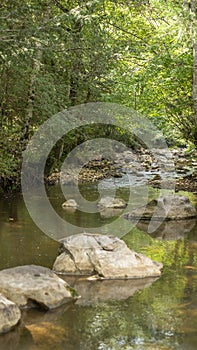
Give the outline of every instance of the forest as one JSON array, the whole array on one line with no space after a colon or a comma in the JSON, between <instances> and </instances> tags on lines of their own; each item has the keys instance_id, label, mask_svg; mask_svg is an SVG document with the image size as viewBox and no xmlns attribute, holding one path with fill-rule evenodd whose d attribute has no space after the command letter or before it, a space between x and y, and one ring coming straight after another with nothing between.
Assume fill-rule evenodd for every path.
<instances>
[{"instance_id":1,"label":"forest","mask_svg":"<svg viewBox=\"0 0 197 350\"><path fill-rule=\"evenodd\" d=\"M0 90L0 184L1 192L9 192L20 188L20 176L22 153L35 131L51 116L69 107L91 102L111 102L130 107L146 116L162 131L170 147L186 147L190 150L196 148L197 140L197 0L191 0L92 0L88 1L80 0L2 0L0 6L0 75L1 79ZM61 162L61 157L82 141L92 138L96 135L105 133L106 126L96 128L90 127L71 133L61 145L57 144L50 156L48 174ZM132 148L133 142L126 133L119 136ZM110 134L117 134L117 130L111 129Z\"/></svg>"},{"instance_id":2,"label":"forest","mask_svg":"<svg viewBox=\"0 0 197 350\"><path fill-rule=\"evenodd\" d=\"M0 350L175 350L197 350L197 149L197 0L0 0L0 243ZM102 118L88 118L77 111L88 111L95 117L93 106L109 106L119 119L113 124L105 120L105 108L101 109ZM152 140L155 147L147 147L140 135L141 130L145 140ZM136 117L132 119L126 111L132 111ZM135 133L134 121L139 127L139 133Z\"/></svg>"}]
</instances>

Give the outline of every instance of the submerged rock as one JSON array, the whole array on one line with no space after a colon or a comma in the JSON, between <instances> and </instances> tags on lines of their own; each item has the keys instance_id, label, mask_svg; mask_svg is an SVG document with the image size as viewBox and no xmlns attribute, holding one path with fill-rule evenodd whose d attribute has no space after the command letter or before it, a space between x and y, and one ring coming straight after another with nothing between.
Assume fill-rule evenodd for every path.
<instances>
[{"instance_id":1,"label":"submerged rock","mask_svg":"<svg viewBox=\"0 0 197 350\"><path fill-rule=\"evenodd\" d=\"M39 266L31 265L24 265L26 266L21 266L7 269L0 271L0 291L9 299L15 303L20 307L34 307L38 305L47 309L52 309L61 305L77 297L77 293L63 280L57 276L54 272L47 268Z\"/></svg>"},{"instance_id":2,"label":"submerged rock","mask_svg":"<svg viewBox=\"0 0 197 350\"><path fill-rule=\"evenodd\" d=\"M102 209L111 208L117 209L120 208L125 208L127 204L126 203L123 199L119 198L107 197L103 197L105 198L101 198L101 199L98 203L98 207Z\"/></svg>"},{"instance_id":3,"label":"submerged rock","mask_svg":"<svg viewBox=\"0 0 197 350\"><path fill-rule=\"evenodd\" d=\"M164 196L157 199L151 200L148 204L135 209L131 212L123 215L123 217L127 219L156 220L180 220L193 218L197 216L195 207L191 203L188 197L179 195L170 195L168 196Z\"/></svg>"},{"instance_id":4,"label":"submerged rock","mask_svg":"<svg viewBox=\"0 0 197 350\"><path fill-rule=\"evenodd\" d=\"M116 237L111 236L87 233L80 233L82 234L73 235L61 240L61 245L60 249L62 253L57 257L53 267L53 269L57 272L80 275L95 275L99 277L110 279L131 278L141 278L145 277L158 276L161 274L162 264L154 261L143 255L130 250L125 243L125 242Z\"/></svg>"},{"instance_id":5,"label":"submerged rock","mask_svg":"<svg viewBox=\"0 0 197 350\"><path fill-rule=\"evenodd\" d=\"M3 333L5 333L12 329L19 321L21 317L21 313L19 308L16 304L9 300L1 294L0 295L0 334Z\"/></svg>"}]
</instances>

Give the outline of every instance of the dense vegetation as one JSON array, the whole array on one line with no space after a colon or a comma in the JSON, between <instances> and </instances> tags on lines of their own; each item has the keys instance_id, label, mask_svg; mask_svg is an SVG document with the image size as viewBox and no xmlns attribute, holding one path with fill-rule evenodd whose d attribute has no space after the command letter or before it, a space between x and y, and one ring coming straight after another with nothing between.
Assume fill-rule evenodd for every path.
<instances>
[{"instance_id":1,"label":"dense vegetation","mask_svg":"<svg viewBox=\"0 0 197 350\"><path fill-rule=\"evenodd\" d=\"M64 0L2 0L0 6L0 75L1 79L0 92L0 165L0 187L4 190L9 190L19 186L22 152L35 130L46 120L56 113L68 107L93 101L114 102L131 107L149 117L163 132L169 143L174 145L180 142L189 143L195 147L197 142L197 43L196 37L197 7L197 0L182 0L178 1L166 0ZM95 130L88 129L71 134L63 146L64 153L85 138L92 137L103 128ZM49 171L60 154L53 158ZM62 145L56 145L59 150Z\"/></svg>"}]
</instances>

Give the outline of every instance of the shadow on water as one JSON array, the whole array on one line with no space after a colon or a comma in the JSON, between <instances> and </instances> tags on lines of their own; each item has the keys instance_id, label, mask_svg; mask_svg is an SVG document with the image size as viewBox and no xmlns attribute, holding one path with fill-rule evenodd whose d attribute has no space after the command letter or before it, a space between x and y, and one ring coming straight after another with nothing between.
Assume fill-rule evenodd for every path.
<instances>
[{"instance_id":1,"label":"shadow on water","mask_svg":"<svg viewBox=\"0 0 197 350\"><path fill-rule=\"evenodd\" d=\"M80 292L81 297L78 301L49 312L43 312L36 310L24 310L22 320L19 326L9 333L0 336L0 349L5 350L66 350L117 350L122 349L153 350L186 349L193 350L197 348L197 224L192 220L188 222L165 223L151 236L147 234L147 228L140 222L123 238L130 248L143 253L155 260L161 261L164 265L163 274L159 279L134 280L124 281L90 281L68 277L63 277ZM0 269L13 266L27 264L34 264L52 267L54 261L57 254L58 244L40 231L32 221L23 203L22 196L19 195L11 199L1 199L0 204ZM102 216L98 213L88 214L78 211L70 213L63 210L61 206L65 198L58 187L50 187L49 192L49 197L52 204L61 217L82 226L90 227L114 221L119 214L118 212ZM81 191L86 193L86 197L94 200L98 198L98 194L94 186L84 186ZM127 188L121 188L118 192L124 199L128 198ZM157 196L157 190L150 189L149 197ZM191 194L191 200L195 203L196 197Z\"/></svg>"},{"instance_id":2,"label":"shadow on water","mask_svg":"<svg viewBox=\"0 0 197 350\"><path fill-rule=\"evenodd\" d=\"M12 198L4 199L0 200L0 256L1 254L0 265L0 269L11 267L18 265L28 264L32 263L49 267L51 266L55 258L56 252L58 247L58 243L54 241L41 232L33 222L30 217L27 211L21 195L20 194Z\"/></svg>"}]
</instances>

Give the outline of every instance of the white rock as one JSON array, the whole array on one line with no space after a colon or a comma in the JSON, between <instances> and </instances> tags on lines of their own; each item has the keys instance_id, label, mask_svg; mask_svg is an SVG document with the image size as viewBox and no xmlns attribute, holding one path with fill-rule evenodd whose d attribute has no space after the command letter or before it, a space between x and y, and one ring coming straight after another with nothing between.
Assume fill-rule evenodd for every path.
<instances>
[{"instance_id":1,"label":"white rock","mask_svg":"<svg viewBox=\"0 0 197 350\"><path fill-rule=\"evenodd\" d=\"M78 207L78 206L77 202L73 199L70 199L66 201L62 204L62 208L65 209L71 209L69 208L77 209Z\"/></svg>"},{"instance_id":2,"label":"white rock","mask_svg":"<svg viewBox=\"0 0 197 350\"><path fill-rule=\"evenodd\" d=\"M21 317L21 313L19 308L16 304L9 300L1 294L0 295L0 334L3 333L7 332L13 328L19 321Z\"/></svg>"},{"instance_id":3,"label":"white rock","mask_svg":"<svg viewBox=\"0 0 197 350\"><path fill-rule=\"evenodd\" d=\"M7 269L0 271L0 292L10 300L17 304L20 307L31 307L34 303L34 305L39 305L47 309L52 309L61 305L77 297L77 293L63 280L57 276L54 272L49 269L45 267L32 265L24 265L26 266L21 266Z\"/></svg>"},{"instance_id":4,"label":"white rock","mask_svg":"<svg viewBox=\"0 0 197 350\"><path fill-rule=\"evenodd\" d=\"M126 203L123 199L119 198L115 198L111 197L107 196L109 197L100 198L102 199L98 202L98 207L101 208L105 209L108 208L112 208L116 209L121 208L125 208L127 204Z\"/></svg>"},{"instance_id":5,"label":"white rock","mask_svg":"<svg viewBox=\"0 0 197 350\"><path fill-rule=\"evenodd\" d=\"M85 233L80 233L61 240L62 243L61 248L62 254L58 256L54 264L53 269L58 272L82 275L95 275L95 274L104 278L114 279L125 278L137 278L159 276L161 273L162 264L154 261L143 255L130 250L124 242L117 237L104 235Z\"/></svg>"}]
</instances>

